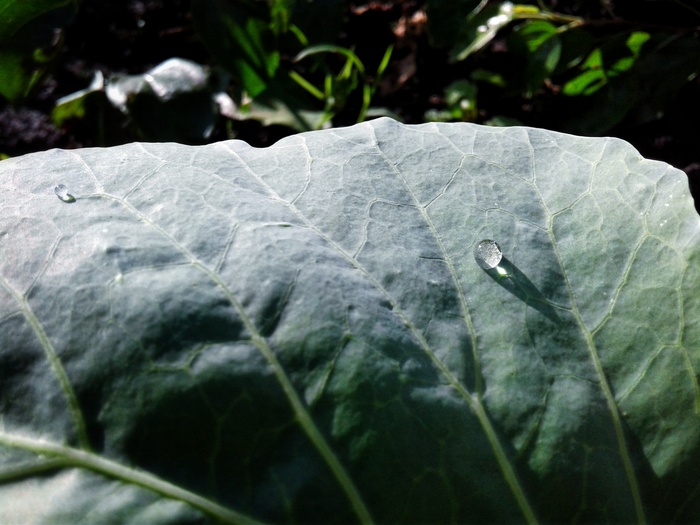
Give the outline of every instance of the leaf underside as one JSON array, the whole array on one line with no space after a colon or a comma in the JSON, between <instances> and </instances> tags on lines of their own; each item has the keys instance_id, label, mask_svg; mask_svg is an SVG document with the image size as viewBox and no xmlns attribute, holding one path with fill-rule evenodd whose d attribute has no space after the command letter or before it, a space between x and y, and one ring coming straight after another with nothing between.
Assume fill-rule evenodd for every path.
<instances>
[{"instance_id":1,"label":"leaf underside","mask_svg":"<svg viewBox=\"0 0 700 525\"><path fill-rule=\"evenodd\" d=\"M237 140L197 147L168 144L134 144L112 148L38 153L0 162L0 523L165 523L356 523L691 522L700 520L700 225L683 172L643 157L618 139L583 138L530 128L491 128L468 124L404 125L381 119L351 127L301 134L260 150ZM478 266L472 250L483 238L497 241L509 274L495 277ZM53 191L61 183L76 201L64 203Z\"/></svg>"}]
</instances>

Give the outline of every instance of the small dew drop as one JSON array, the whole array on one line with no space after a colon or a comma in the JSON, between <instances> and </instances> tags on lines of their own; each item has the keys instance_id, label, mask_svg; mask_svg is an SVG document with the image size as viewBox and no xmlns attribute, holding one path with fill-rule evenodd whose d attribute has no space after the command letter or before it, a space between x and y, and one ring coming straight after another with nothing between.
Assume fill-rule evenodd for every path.
<instances>
[{"instance_id":1,"label":"small dew drop","mask_svg":"<svg viewBox=\"0 0 700 525\"><path fill-rule=\"evenodd\" d=\"M56 185L54 189L55 193L60 200L67 203L72 203L76 201L75 197L73 195L69 194L67 189L65 185L61 184Z\"/></svg>"},{"instance_id":2,"label":"small dew drop","mask_svg":"<svg viewBox=\"0 0 700 525\"><path fill-rule=\"evenodd\" d=\"M474 249L474 258L481 268L485 270L491 270L497 267L500 263L502 259L502 252L498 244L492 240L486 239L479 242Z\"/></svg>"}]
</instances>

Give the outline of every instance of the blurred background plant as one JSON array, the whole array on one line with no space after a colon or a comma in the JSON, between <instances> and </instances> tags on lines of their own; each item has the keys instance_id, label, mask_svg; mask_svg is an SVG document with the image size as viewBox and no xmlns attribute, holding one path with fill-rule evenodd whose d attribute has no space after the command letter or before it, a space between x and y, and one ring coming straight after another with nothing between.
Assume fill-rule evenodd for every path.
<instances>
[{"instance_id":1,"label":"blurred background plant","mask_svg":"<svg viewBox=\"0 0 700 525\"><path fill-rule=\"evenodd\" d=\"M631 142L646 156L670 162L688 173L694 190L700 177L700 77L700 3L694 0L538 0L516 3L500 0L127 0L118 3L92 0L0 0L0 155L11 156L56 147L107 146L135 140L201 143L237 137L259 147L300 131L353 124L383 114L405 122L464 121L493 125L528 125L585 135L616 135Z\"/></svg>"}]
</instances>

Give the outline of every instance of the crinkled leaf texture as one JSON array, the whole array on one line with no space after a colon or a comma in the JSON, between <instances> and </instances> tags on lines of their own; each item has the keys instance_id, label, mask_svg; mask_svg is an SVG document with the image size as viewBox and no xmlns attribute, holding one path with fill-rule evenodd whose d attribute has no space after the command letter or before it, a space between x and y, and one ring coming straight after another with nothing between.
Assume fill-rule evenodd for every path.
<instances>
[{"instance_id":1,"label":"crinkled leaf texture","mask_svg":"<svg viewBox=\"0 0 700 525\"><path fill-rule=\"evenodd\" d=\"M353 523L698 522L700 518L700 223L683 173L662 163L646 160L622 140L577 137L531 128L492 128L466 124L404 125L383 118L351 127L301 134L260 150L236 140L198 147L169 144L134 144L112 148L38 153L0 162L0 523ZM473 247L485 238L497 241L505 257L499 267L485 272L474 259ZM60 200L53 189L60 183L74 199Z\"/></svg>"}]
</instances>

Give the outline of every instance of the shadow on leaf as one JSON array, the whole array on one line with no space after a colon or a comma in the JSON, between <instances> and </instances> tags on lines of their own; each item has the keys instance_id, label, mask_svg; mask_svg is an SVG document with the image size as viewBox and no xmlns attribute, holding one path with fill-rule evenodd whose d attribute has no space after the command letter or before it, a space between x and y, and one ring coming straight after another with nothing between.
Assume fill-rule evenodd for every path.
<instances>
[{"instance_id":1,"label":"shadow on leaf","mask_svg":"<svg viewBox=\"0 0 700 525\"><path fill-rule=\"evenodd\" d=\"M524 273L503 256L498 265L492 269L483 269L490 277L509 292L524 302L544 315L553 322L559 323L561 320L554 306L537 288Z\"/></svg>"}]
</instances>

